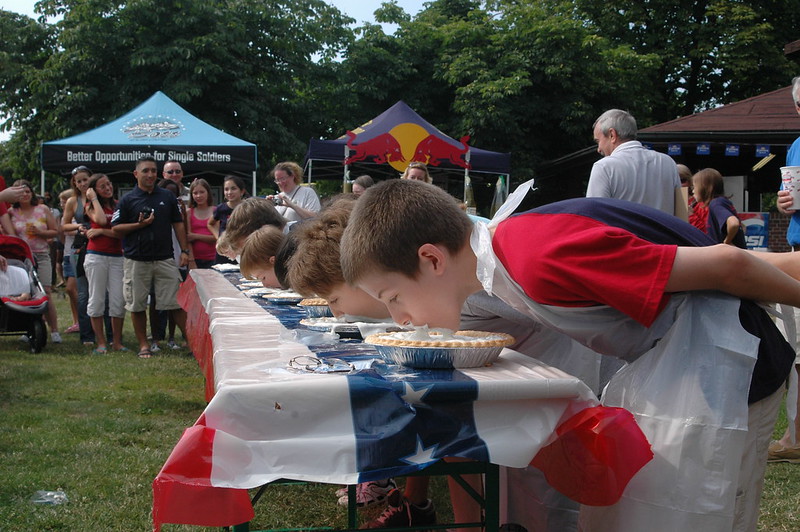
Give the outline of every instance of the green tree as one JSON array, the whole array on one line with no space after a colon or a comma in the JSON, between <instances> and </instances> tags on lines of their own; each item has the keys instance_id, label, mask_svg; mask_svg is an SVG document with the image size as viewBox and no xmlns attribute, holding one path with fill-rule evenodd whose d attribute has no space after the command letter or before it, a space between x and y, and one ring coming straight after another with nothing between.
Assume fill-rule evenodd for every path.
<instances>
[{"instance_id":1,"label":"green tree","mask_svg":"<svg viewBox=\"0 0 800 532\"><path fill-rule=\"evenodd\" d=\"M753 96L788 84L797 68L783 54L783 46L797 38L796 29L800 20L800 3L796 0L717 0L691 1L643 0L622 5L594 0L577 0L576 4L585 18L597 27L597 33L616 43L627 45L639 53L658 55L660 63L655 79L660 80L653 94L653 114L642 119L645 124L661 122Z\"/></svg>"},{"instance_id":2,"label":"green tree","mask_svg":"<svg viewBox=\"0 0 800 532\"><path fill-rule=\"evenodd\" d=\"M38 121L35 127L18 119L25 108L0 96L17 132L38 142L67 136L98 126L124 113L160 89L182 106L219 129L258 144L262 167L278 159L302 157L308 138L318 133L326 121L315 115L313 106L309 104L338 84L338 71L334 60L354 38L347 24L353 21L320 0L281 0L270 2L255 0L130 0L122 3L109 0L44 0L38 4L43 14L63 16L52 28L55 44L43 65L25 67ZM36 161L36 151L23 154L30 161Z\"/></svg>"},{"instance_id":3,"label":"green tree","mask_svg":"<svg viewBox=\"0 0 800 532\"><path fill-rule=\"evenodd\" d=\"M37 160L26 155L35 152L38 140L35 136L24 132L35 130L41 127L42 117L36 114L37 109L47 104L47 100L39 98L31 82L36 73L43 68L52 52L54 43L52 28L28 17L0 9L0 32L3 36L3 41L0 47L0 130L5 132L15 129L22 132L0 146L0 172L9 178L37 176L39 170Z\"/></svg>"}]
</instances>

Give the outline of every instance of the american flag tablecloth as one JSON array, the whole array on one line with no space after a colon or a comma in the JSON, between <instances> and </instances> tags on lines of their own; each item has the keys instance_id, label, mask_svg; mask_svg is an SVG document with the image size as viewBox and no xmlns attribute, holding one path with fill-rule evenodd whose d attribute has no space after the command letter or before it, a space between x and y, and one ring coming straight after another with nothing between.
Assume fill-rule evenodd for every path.
<instances>
[{"instance_id":1,"label":"american flag tablecloth","mask_svg":"<svg viewBox=\"0 0 800 532\"><path fill-rule=\"evenodd\" d=\"M345 344L333 346L332 354L352 362L357 369L349 373L323 374L297 372L287 366L291 357L314 354L305 346L292 340L276 318L242 294L217 272L194 270L192 274L199 301L208 316L208 330L213 346L212 362L216 392L197 424L186 430L154 482L153 518L156 531L163 522L223 527L248 521L254 516L246 490L281 478L341 484L349 484L416 472L446 456L460 457L512 467L538 466L553 485L582 503L607 505L615 501L631 477L652 457L648 443L627 411L599 406L593 394L580 380L506 348L491 367L456 370L416 370L383 363L373 352ZM192 332L193 344L201 341L202 331Z\"/></svg>"}]
</instances>

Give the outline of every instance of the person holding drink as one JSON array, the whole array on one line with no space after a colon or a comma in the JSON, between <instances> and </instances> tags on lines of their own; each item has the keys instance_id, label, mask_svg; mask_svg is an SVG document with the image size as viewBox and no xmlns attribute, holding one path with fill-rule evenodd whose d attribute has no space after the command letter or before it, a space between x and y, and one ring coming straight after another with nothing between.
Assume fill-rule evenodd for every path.
<instances>
[{"instance_id":1,"label":"person holding drink","mask_svg":"<svg viewBox=\"0 0 800 532\"><path fill-rule=\"evenodd\" d=\"M782 185L777 197L777 207L780 212L791 216L787 232L787 240L793 251L800 251L800 205L794 198L790 188L800 191L800 184L795 183L793 187L787 186L791 183L793 176L796 180L800 172L800 136L791 146L787 154L786 167L781 168ZM768 461L773 462L783 462L800 463L800 416L796 418L793 427L788 427L782 438L771 442L769 446ZM792 95L796 111L800 114L800 75L792 80ZM795 317L796 331L800 331L800 312L795 308ZM795 369L800 375L800 353L795 357ZM800 397L798 397L798 404L800 407Z\"/></svg>"},{"instance_id":2,"label":"person holding drink","mask_svg":"<svg viewBox=\"0 0 800 532\"><path fill-rule=\"evenodd\" d=\"M39 202L30 182L26 180L16 180L13 185L25 187L21 196L8 211L12 225L17 235L27 242L35 259L37 273L47 295L49 301L51 301L52 273L52 265L49 244L49 240L58 236L58 230L51 210L45 205ZM51 331L51 341L58 344L62 341L58 328L56 309L54 305L48 304L47 312L45 316Z\"/></svg>"}]
</instances>

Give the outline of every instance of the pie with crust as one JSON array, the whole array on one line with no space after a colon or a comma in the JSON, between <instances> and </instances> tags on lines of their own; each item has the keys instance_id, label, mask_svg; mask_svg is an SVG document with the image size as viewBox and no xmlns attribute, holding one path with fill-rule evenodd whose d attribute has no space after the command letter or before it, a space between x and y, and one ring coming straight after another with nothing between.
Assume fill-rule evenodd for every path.
<instances>
[{"instance_id":1,"label":"pie with crust","mask_svg":"<svg viewBox=\"0 0 800 532\"><path fill-rule=\"evenodd\" d=\"M365 342L371 344L396 347L431 348L478 348L503 347L513 344L515 340L513 336L503 333L466 330L453 332L445 329L431 329L422 328L412 331L405 331L378 333L367 336Z\"/></svg>"},{"instance_id":2,"label":"pie with crust","mask_svg":"<svg viewBox=\"0 0 800 532\"><path fill-rule=\"evenodd\" d=\"M327 306L328 302L325 298L307 298L300 301L299 304L301 306Z\"/></svg>"}]
</instances>

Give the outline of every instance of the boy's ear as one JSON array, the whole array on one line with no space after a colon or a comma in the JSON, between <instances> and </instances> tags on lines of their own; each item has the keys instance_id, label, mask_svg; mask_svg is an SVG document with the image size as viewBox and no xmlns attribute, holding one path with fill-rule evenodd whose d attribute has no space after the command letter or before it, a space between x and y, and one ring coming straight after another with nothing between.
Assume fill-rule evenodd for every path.
<instances>
[{"instance_id":1,"label":"boy's ear","mask_svg":"<svg viewBox=\"0 0 800 532\"><path fill-rule=\"evenodd\" d=\"M418 256L420 263L420 271L424 271L427 267L436 274L440 275L444 272L448 256L441 247L429 243L421 245L418 251Z\"/></svg>"},{"instance_id":2,"label":"boy's ear","mask_svg":"<svg viewBox=\"0 0 800 532\"><path fill-rule=\"evenodd\" d=\"M269 256L269 263L274 266L276 258L275 256L271 256L270 258Z\"/></svg>"}]
</instances>

